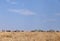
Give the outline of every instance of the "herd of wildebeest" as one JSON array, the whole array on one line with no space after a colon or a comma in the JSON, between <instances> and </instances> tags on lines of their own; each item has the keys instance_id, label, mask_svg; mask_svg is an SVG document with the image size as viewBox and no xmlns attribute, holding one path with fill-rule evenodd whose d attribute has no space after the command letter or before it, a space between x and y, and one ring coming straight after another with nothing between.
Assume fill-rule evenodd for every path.
<instances>
[{"instance_id":1,"label":"herd of wildebeest","mask_svg":"<svg viewBox=\"0 0 60 41\"><path fill-rule=\"evenodd\" d=\"M60 32L59 30L55 30L57 31L53 30L46 30L48 31L40 30L32 30L27 32ZM26 32L23 30L3 30L0 32Z\"/></svg>"}]
</instances>

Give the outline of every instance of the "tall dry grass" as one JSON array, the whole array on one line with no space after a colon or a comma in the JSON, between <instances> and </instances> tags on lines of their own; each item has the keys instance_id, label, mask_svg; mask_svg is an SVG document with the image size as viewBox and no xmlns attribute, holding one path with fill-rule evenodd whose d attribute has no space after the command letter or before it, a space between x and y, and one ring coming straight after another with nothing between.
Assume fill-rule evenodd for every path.
<instances>
[{"instance_id":1,"label":"tall dry grass","mask_svg":"<svg viewBox=\"0 0 60 41\"><path fill-rule=\"evenodd\" d=\"M60 32L0 32L0 41L60 41Z\"/></svg>"}]
</instances>

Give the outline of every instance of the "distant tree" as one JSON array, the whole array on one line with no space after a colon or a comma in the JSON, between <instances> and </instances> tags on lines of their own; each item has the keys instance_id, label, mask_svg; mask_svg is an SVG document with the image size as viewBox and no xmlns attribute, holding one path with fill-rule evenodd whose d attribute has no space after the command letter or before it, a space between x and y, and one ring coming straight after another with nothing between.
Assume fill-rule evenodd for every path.
<instances>
[{"instance_id":1,"label":"distant tree","mask_svg":"<svg viewBox=\"0 0 60 41\"><path fill-rule=\"evenodd\" d=\"M2 32L5 32L5 30L2 30Z\"/></svg>"},{"instance_id":2,"label":"distant tree","mask_svg":"<svg viewBox=\"0 0 60 41\"><path fill-rule=\"evenodd\" d=\"M48 32L55 32L55 30L51 30L53 29L46 31Z\"/></svg>"},{"instance_id":3,"label":"distant tree","mask_svg":"<svg viewBox=\"0 0 60 41\"><path fill-rule=\"evenodd\" d=\"M12 32L20 32L20 30L15 30Z\"/></svg>"},{"instance_id":4,"label":"distant tree","mask_svg":"<svg viewBox=\"0 0 60 41\"><path fill-rule=\"evenodd\" d=\"M43 30L38 30L38 32L46 32Z\"/></svg>"},{"instance_id":5,"label":"distant tree","mask_svg":"<svg viewBox=\"0 0 60 41\"><path fill-rule=\"evenodd\" d=\"M37 32L36 28L35 30L31 30L31 32Z\"/></svg>"},{"instance_id":6,"label":"distant tree","mask_svg":"<svg viewBox=\"0 0 60 41\"><path fill-rule=\"evenodd\" d=\"M31 30L31 32L35 32L35 30Z\"/></svg>"},{"instance_id":7,"label":"distant tree","mask_svg":"<svg viewBox=\"0 0 60 41\"><path fill-rule=\"evenodd\" d=\"M24 32L24 30L21 30L21 32Z\"/></svg>"},{"instance_id":8,"label":"distant tree","mask_svg":"<svg viewBox=\"0 0 60 41\"><path fill-rule=\"evenodd\" d=\"M6 30L6 32L11 32L11 30Z\"/></svg>"},{"instance_id":9,"label":"distant tree","mask_svg":"<svg viewBox=\"0 0 60 41\"><path fill-rule=\"evenodd\" d=\"M30 32L45 32L45 31L38 29L40 30L33 30Z\"/></svg>"},{"instance_id":10,"label":"distant tree","mask_svg":"<svg viewBox=\"0 0 60 41\"><path fill-rule=\"evenodd\" d=\"M57 30L56 32L60 32L60 31Z\"/></svg>"}]
</instances>

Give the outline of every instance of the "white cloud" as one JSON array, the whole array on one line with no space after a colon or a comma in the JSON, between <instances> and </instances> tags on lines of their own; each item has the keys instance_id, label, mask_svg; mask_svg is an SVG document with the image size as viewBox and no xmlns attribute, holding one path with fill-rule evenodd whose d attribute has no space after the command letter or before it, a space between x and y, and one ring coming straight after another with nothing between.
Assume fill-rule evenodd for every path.
<instances>
[{"instance_id":1,"label":"white cloud","mask_svg":"<svg viewBox=\"0 0 60 41\"><path fill-rule=\"evenodd\" d=\"M24 2L23 1L20 5L23 7L25 7L26 3Z\"/></svg>"},{"instance_id":2,"label":"white cloud","mask_svg":"<svg viewBox=\"0 0 60 41\"><path fill-rule=\"evenodd\" d=\"M18 9L20 10L16 9L9 9L9 12L12 12L24 15L35 15L36 13L31 11L27 9Z\"/></svg>"},{"instance_id":3,"label":"white cloud","mask_svg":"<svg viewBox=\"0 0 60 41\"><path fill-rule=\"evenodd\" d=\"M60 13L57 13L54 15L59 16L60 16Z\"/></svg>"},{"instance_id":4,"label":"white cloud","mask_svg":"<svg viewBox=\"0 0 60 41\"><path fill-rule=\"evenodd\" d=\"M16 0L7 0L5 1L12 4L16 4Z\"/></svg>"},{"instance_id":5,"label":"white cloud","mask_svg":"<svg viewBox=\"0 0 60 41\"><path fill-rule=\"evenodd\" d=\"M44 19L46 20L43 20L41 21L46 23L49 22L57 22L59 20L55 19Z\"/></svg>"},{"instance_id":6,"label":"white cloud","mask_svg":"<svg viewBox=\"0 0 60 41\"><path fill-rule=\"evenodd\" d=\"M56 19L49 19L46 21L51 22L56 22L58 20Z\"/></svg>"}]
</instances>

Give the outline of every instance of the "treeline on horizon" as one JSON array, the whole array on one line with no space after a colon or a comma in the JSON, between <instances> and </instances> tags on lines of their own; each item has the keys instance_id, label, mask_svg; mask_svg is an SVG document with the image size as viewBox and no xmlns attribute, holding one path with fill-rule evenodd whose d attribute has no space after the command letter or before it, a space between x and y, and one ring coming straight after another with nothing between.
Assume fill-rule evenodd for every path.
<instances>
[{"instance_id":1,"label":"treeline on horizon","mask_svg":"<svg viewBox=\"0 0 60 41\"><path fill-rule=\"evenodd\" d=\"M59 30L54 30L50 29L52 30L46 30L48 31L42 30L32 30L28 32L60 32ZM26 32L23 30L12 30L14 31L8 30L2 30L2 32Z\"/></svg>"}]
</instances>

